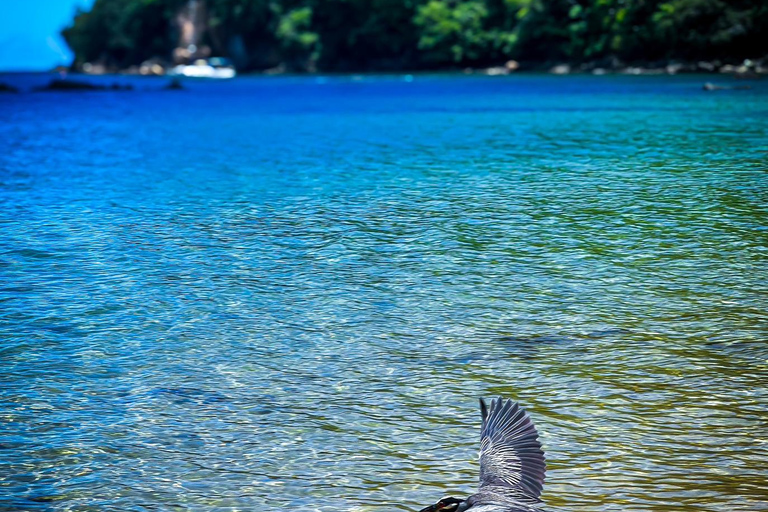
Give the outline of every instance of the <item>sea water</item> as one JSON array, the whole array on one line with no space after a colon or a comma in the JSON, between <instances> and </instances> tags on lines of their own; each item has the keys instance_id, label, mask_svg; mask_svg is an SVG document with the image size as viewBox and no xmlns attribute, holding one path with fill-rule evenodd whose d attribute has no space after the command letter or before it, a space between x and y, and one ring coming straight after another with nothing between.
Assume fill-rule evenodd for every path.
<instances>
[{"instance_id":1,"label":"sea water","mask_svg":"<svg viewBox=\"0 0 768 512\"><path fill-rule=\"evenodd\" d=\"M768 511L768 387L768 83L755 81L749 90L702 91L706 76L367 76L247 77L218 82L185 82L185 91L165 91L165 80L99 76L90 80L134 84L134 91L32 93L48 76L7 75L23 92L0 96L0 509L4 511L239 511L243 510L416 511L445 495L466 496L477 487L480 416L477 397L509 396L525 404L540 432L549 467L543 499L551 511Z\"/></svg>"}]
</instances>

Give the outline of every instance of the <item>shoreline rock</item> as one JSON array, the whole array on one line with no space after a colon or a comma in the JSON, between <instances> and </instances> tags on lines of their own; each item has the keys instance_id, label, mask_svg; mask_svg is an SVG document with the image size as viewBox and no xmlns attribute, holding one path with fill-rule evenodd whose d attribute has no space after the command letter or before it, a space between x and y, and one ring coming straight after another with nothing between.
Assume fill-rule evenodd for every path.
<instances>
[{"instance_id":1,"label":"shoreline rock","mask_svg":"<svg viewBox=\"0 0 768 512\"><path fill-rule=\"evenodd\" d=\"M56 92L61 91L65 92L88 91L129 91L135 88L130 84L123 85L115 83L108 86L75 80L59 79L52 79L48 85L33 89L38 92Z\"/></svg>"},{"instance_id":2,"label":"shoreline rock","mask_svg":"<svg viewBox=\"0 0 768 512\"><path fill-rule=\"evenodd\" d=\"M752 87L748 85L740 85L734 86L715 84L711 82L707 82L701 87L705 91L728 90L750 90Z\"/></svg>"},{"instance_id":3,"label":"shoreline rock","mask_svg":"<svg viewBox=\"0 0 768 512\"><path fill-rule=\"evenodd\" d=\"M185 89L183 85L181 80L177 77L173 77L169 82L163 89L166 90L183 90Z\"/></svg>"},{"instance_id":4,"label":"shoreline rock","mask_svg":"<svg viewBox=\"0 0 768 512\"><path fill-rule=\"evenodd\" d=\"M475 68L469 67L459 70L465 74L478 73L493 76L504 76L516 71L529 72L544 72L556 75L585 74L600 75L620 74L627 75L666 75L689 74L730 74L738 78L757 79L768 74L768 56L760 60L746 60L739 64L725 63L718 61L699 61L695 62L665 61L629 64L614 58L578 63L571 62L527 63L520 64L516 61L509 61L504 65L494 66L486 68Z\"/></svg>"},{"instance_id":5,"label":"shoreline rock","mask_svg":"<svg viewBox=\"0 0 768 512\"><path fill-rule=\"evenodd\" d=\"M674 61L628 64L615 59L584 62L580 64L566 63L546 64L527 66L526 71L547 71L552 74L561 75L585 73L590 73L594 75L619 74L632 75L652 75L703 74L730 74L740 78L754 79L768 74L768 56L760 60L752 60L748 59L739 64L725 63L718 61L708 61L686 62Z\"/></svg>"},{"instance_id":6,"label":"shoreline rock","mask_svg":"<svg viewBox=\"0 0 768 512\"><path fill-rule=\"evenodd\" d=\"M12 94L19 93L19 89L9 84L4 83L0 83L0 93L10 93Z\"/></svg>"}]
</instances>

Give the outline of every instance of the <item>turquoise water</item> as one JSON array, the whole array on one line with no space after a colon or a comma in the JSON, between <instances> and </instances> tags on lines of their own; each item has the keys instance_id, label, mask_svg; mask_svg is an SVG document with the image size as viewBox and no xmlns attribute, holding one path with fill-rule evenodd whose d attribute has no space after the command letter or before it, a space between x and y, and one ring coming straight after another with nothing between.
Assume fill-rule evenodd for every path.
<instances>
[{"instance_id":1,"label":"turquoise water","mask_svg":"<svg viewBox=\"0 0 768 512\"><path fill-rule=\"evenodd\" d=\"M767 511L768 319L766 312L768 227L768 82L752 82L752 90L703 92L704 77L363 77L244 78L222 83L193 82L182 92L161 91L162 81L133 79L134 92L30 93L0 96L0 511L418 510L445 495L465 496L476 488L479 427L478 397L503 395L523 402L540 430L549 465L544 497L550 511ZM27 90L46 76L4 76Z\"/></svg>"}]
</instances>

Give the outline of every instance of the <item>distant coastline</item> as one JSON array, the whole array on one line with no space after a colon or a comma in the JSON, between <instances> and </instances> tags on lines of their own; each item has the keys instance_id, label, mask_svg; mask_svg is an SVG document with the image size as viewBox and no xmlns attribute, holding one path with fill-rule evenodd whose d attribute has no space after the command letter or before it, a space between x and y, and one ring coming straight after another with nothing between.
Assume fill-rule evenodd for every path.
<instances>
[{"instance_id":1,"label":"distant coastline","mask_svg":"<svg viewBox=\"0 0 768 512\"><path fill-rule=\"evenodd\" d=\"M459 72L499 75L528 71L553 73L632 74L724 73L742 76L760 76L768 72L768 8L757 3L727 3L720 0L650 0L646 1L590 0L575 2L556 0L389 0L384 2L305 0L274 0L266 3L247 0L96 0L89 11L78 11L62 35L75 55L71 69L91 74L116 73L165 76L173 68L224 59L239 73L382 73Z\"/></svg>"},{"instance_id":2,"label":"distant coastline","mask_svg":"<svg viewBox=\"0 0 768 512\"><path fill-rule=\"evenodd\" d=\"M329 79L357 81L375 80L389 77L409 82L431 77L473 77L492 79L498 78L552 76L556 83L559 77L595 77L594 83L601 83L600 77L638 77L642 76L657 77L688 76L692 85L699 76L698 89L708 91L746 90L754 88L753 81L763 79L764 71L758 73L748 67L745 74L743 66L732 66L719 71L705 69L694 73L675 69L645 68L632 68L613 71L577 70L566 72L562 69L510 71L500 73L493 69L467 70L445 70L349 73L244 73L239 77L272 79L298 77L315 77L319 84ZM45 71L0 71L0 96L34 93L60 93L67 94L90 93L126 93L146 91L185 91L194 81L227 83L228 79L221 80L205 78L182 78L175 76L149 75L121 72L97 74L88 74L61 69Z\"/></svg>"},{"instance_id":3,"label":"distant coastline","mask_svg":"<svg viewBox=\"0 0 768 512\"><path fill-rule=\"evenodd\" d=\"M264 70L252 70L246 75L307 75L330 74L418 74L439 73L498 76L522 73L548 73L557 75L580 74L604 75L609 74L634 75L662 75L693 74L731 75L742 78L758 78L768 74L768 58L758 60L746 59L740 62L735 61L659 62L636 62L626 63L616 62L609 64L598 62L576 63L521 63L511 60L496 66L474 68L470 67L458 68L454 66L448 66L441 68L369 70L365 69L344 71L294 70L281 66ZM74 65L66 70L89 75L127 75L166 76L171 68L169 64L154 59L137 66L132 66L122 69L91 65L85 69L81 66Z\"/></svg>"}]
</instances>

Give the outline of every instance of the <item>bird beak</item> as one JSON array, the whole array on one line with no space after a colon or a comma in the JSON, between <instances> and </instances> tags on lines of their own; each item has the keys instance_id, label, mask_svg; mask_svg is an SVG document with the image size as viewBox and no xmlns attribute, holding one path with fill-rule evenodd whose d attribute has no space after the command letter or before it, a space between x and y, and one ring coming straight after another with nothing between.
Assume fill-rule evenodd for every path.
<instances>
[{"instance_id":1,"label":"bird beak","mask_svg":"<svg viewBox=\"0 0 768 512\"><path fill-rule=\"evenodd\" d=\"M435 512L436 508L436 505L431 505L419 511L420 512Z\"/></svg>"}]
</instances>

